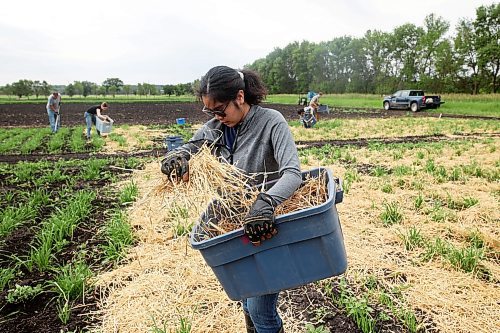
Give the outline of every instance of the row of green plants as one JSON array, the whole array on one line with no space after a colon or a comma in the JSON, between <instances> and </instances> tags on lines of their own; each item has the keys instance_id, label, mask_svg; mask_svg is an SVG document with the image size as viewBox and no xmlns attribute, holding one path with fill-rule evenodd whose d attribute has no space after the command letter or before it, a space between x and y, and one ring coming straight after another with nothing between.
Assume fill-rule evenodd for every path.
<instances>
[{"instance_id":1,"label":"row of green plants","mask_svg":"<svg viewBox=\"0 0 500 333\"><path fill-rule=\"evenodd\" d=\"M399 283L394 286L390 287L385 284L372 274L365 275L361 278L355 278L356 274L350 274L355 277L349 278L345 276L333 278L318 283L319 287L324 291L326 296L330 298L338 308L344 310L348 316L352 318L361 332L366 333L370 333L383 331L384 324L390 324L402 326L404 331L415 333L425 331L425 325L407 303L402 292L408 286L403 282ZM324 332L321 326L310 330L310 332ZM323 310L328 312L328 309Z\"/></svg>"},{"instance_id":2,"label":"row of green plants","mask_svg":"<svg viewBox=\"0 0 500 333\"><path fill-rule=\"evenodd\" d=\"M72 306L83 299L85 292L92 289L88 282L94 271L103 267L90 267L88 262L98 262L116 264L126 253L127 248L133 244L134 238L131 228L123 211L124 206L134 201L138 192L136 184L130 181L121 191L116 193L104 186L102 190L96 190L92 188L95 182L112 183L120 178L111 175L109 165L114 164L122 167L137 168L142 162L136 159L108 159L110 160L66 161L51 162L47 161L32 163L21 162L15 165L0 165L1 169L6 171L5 184L27 185L16 191L1 192L0 201L1 230L0 249L6 238L15 228L24 227L31 229L33 233L33 240L18 254L0 256L0 292L6 290L5 302L9 304L23 304L34 301L36 297L42 294L48 294L52 297L50 302L55 302L59 318L64 325L70 320ZM87 243L75 244L74 233L80 224L90 219L105 220L96 236L101 240L98 251L99 258L91 258L95 252L87 247ZM56 166L66 178L45 178L45 183L36 183L37 175L46 173L48 168ZM96 208L96 201L102 200L102 196L107 196L113 202L108 211ZM71 261L61 262L59 253L70 247L75 249ZM41 279L34 286L20 283L26 275L39 275ZM13 317L15 313L5 315L6 320ZM105 214L96 219L95 214ZM79 172L74 173L76 167L80 168ZM75 193L75 186L80 188ZM82 189L82 182L86 182Z\"/></svg>"},{"instance_id":3,"label":"row of green plants","mask_svg":"<svg viewBox=\"0 0 500 333\"><path fill-rule=\"evenodd\" d=\"M97 151L101 150L105 143L103 138L96 136L93 137L92 142L87 142L83 132L83 126L71 128L65 127L60 128L56 133L52 134L49 128L27 129L22 128L2 129L0 132L0 154L30 154L35 152L40 153L45 153L82 152Z\"/></svg>"},{"instance_id":4,"label":"row of green plants","mask_svg":"<svg viewBox=\"0 0 500 333\"><path fill-rule=\"evenodd\" d=\"M109 134L106 138L94 135L91 137L91 141L87 141L83 133L85 127L81 126L74 127L61 127L56 134L51 133L50 128L10 128L0 129L0 154L23 154L25 155L35 153L55 154L62 153L75 153L98 152L102 150L108 140L116 142L119 148L126 148L130 146L130 143L124 135L113 132ZM151 126L152 129L160 129L165 130L166 135L178 135L182 137L184 141L189 140L194 133L190 125L170 125L168 126ZM133 137L137 142L137 148L144 149L152 149L153 145L148 142L148 138L140 133L136 133ZM127 130L128 125L123 125L122 128ZM156 144L159 146L163 145L163 142Z\"/></svg>"}]
</instances>

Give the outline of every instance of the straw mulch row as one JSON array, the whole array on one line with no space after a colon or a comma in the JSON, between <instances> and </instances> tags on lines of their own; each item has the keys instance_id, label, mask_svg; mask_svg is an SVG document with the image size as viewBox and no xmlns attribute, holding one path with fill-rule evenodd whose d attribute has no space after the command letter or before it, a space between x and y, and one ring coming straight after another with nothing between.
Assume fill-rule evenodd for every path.
<instances>
[{"instance_id":1,"label":"straw mulch row","mask_svg":"<svg viewBox=\"0 0 500 333\"><path fill-rule=\"evenodd\" d=\"M405 300L415 311L423 314L439 332L459 333L480 332L500 332L499 284L500 274L499 256L500 252L500 210L498 198L491 194L500 193L500 185L496 182L490 182L483 178L471 177L467 180L441 183L428 173L400 176L401 182L395 177L376 177L370 174L362 175L353 184L343 203L338 208L344 235L349 266L345 275L349 281L362 281L374 276L389 289L400 290ZM491 252L481 263L491 274L490 280L486 281L475 274L462 272L453 267L444 259L437 257L427 262L420 259L424 249L405 250L400 236L413 226L420 229L423 236L429 239L440 237L460 247L464 246L467 235L474 231L478 232ZM449 147L443 148L435 159L436 165L441 165L450 170L456 166L471 164L475 160L482 161L481 166L492 169L500 158L500 152L492 150L489 144L475 143L470 149L457 156L457 148ZM358 163L375 164L389 168L404 165L411 167L415 164L415 151L408 151L397 161L385 151L372 151L363 148L351 152ZM431 197L446 199L450 196L456 198L473 197L478 199L478 204L457 212L448 211L449 215L443 222L434 222L425 212L433 209ZM396 202L401 209L404 217L402 223L384 227L380 219L383 203ZM331 166L336 176L343 178L352 166ZM421 209L414 209L414 200L420 193L426 200ZM393 193L382 193L381 186L387 182L393 183ZM412 184L423 187L419 190L413 189ZM309 163L320 163L311 158Z\"/></svg>"}]
</instances>

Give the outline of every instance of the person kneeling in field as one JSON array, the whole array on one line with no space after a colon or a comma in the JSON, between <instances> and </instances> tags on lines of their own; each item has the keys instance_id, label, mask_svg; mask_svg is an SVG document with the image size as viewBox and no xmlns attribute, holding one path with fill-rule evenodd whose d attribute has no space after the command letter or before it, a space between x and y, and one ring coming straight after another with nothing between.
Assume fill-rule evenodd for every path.
<instances>
[{"instance_id":1,"label":"person kneeling in field","mask_svg":"<svg viewBox=\"0 0 500 333\"><path fill-rule=\"evenodd\" d=\"M189 178L189 160L205 142L223 147L214 151L215 154L249 174L257 175L256 184L278 180L268 191L259 194L244 219L244 232L253 245L257 246L276 235L278 231L275 222L275 207L293 195L302 182L299 158L292 134L286 121L282 114L275 110L262 107L259 104L267 94L267 90L258 74L247 69L239 71L225 66L218 66L211 69L202 77L197 95L204 103L202 111L211 117L194 135L189 142L168 153L161 163L161 171L174 181L172 174L186 182ZM248 332L283 332L283 323L277 311L278 292L242 300L243 309Z\"/></svg>"},{"instance_id":2,"label":"person kneeling in field","mask_svg":"<svg viewBox=\"0 0 500 333\"><path fill-rule=\"evenodd\" d=\"M112 120L109 116L101 114L101 112L106 111L108 110L109 106L107 102L103 102L99 105L96 105L89 108L85 111L84 115L86 123L86 140L90 140L91 135L90 137L92 125L92 123L95 127L96 123L97 116L100 120L105 121L112 121ZM100 132L96 127L96 131L99 136L100 136Z\"/></svg>"}]
</instances>

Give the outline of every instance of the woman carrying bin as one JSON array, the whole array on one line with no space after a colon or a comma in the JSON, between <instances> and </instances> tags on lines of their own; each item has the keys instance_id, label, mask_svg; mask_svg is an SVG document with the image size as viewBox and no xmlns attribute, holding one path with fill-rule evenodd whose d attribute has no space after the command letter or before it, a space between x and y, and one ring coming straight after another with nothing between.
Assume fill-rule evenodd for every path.
<instances>
[{"instance_id":1,"label":"woman carrying bin","mask_svg":"<svg viewBox=\"0 0 500 333\"><path fill-rule=\"evenodd\" d=\"M105 121L113 121L110 117L106 115L102 115L101 112L106 111L108 110L109 106L107 102L102 102L101 104L93 106L87 109L84 114L87 129L86 130L86 139L90 141L90 137L92 125L96 125L96 118L98 117L100 120ZM98 135L100 135L100 131L96 128L96 131Z\"/></svg>"},{"instance_id":2,"label":"woman carrying bin","mask_svg":"<svg viewBox=\"0 0 500 333\"><path fill-rule=\"evenodd\" d=\"M275 235L278 231L274 222L274 208L290 197L300 185L302 181L298 153L289 126L281 113L275 110L262 107L258 104L267 96L267 90L259 76L251 70L237 70L224 66L218 66L209 70L202 78L197 95L204 103L202 111L212 118L199 129L188 143L168 153L162 161L161 171L169 177L174 170L186 182L189 178L188 163L190 156L198 151L203 141L221 145L226 148L215 150L215 154L221 155L230 163L250 174L258 174L257 183L278 180L266 193L260 193L245 218L244 230L252 244L256 246ZM248 332L269 333L283 332L283 323L277 311L278 293L243 299L242 303Z\"/></svg>"}]
</instances>

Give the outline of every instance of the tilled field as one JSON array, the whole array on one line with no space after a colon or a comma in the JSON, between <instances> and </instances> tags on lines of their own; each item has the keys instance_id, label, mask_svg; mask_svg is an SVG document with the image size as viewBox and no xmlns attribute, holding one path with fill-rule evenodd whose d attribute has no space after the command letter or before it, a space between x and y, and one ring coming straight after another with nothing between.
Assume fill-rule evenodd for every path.
<instances>
[{"instance_id":1,"label":"tilled field","mask_svg":"<svg viewBox=\"0 0 500 333\"><path fill-rule=\"evenodd\" d=\"M201 112L202 103L114 103L110 101L110 110L106 113L114 120L117 125L164 125L175 124L176 118L186 118L186 123L202 123L208 120L207 116ZM39 127L48 126L48 118L44 104L5 104L0 106L0 127ZM403 110L394 110L386 111L382 109L356 108L333 108L329 114L320 114L320 119L368 118L404 117L410 114L414 117L439 117L439 114L433 114L426 112L411 113ZM64 103L61 107L61 114L62 126L84 125L84 111L93 104ZM281 104L263 104L263 106L276 109L282 113L287 120L298 120L297 112L301 107L297 105ZM483 119L486 117L480 117L449 115L441 115L442 117Z\"/></svg>"}]
</instances>

